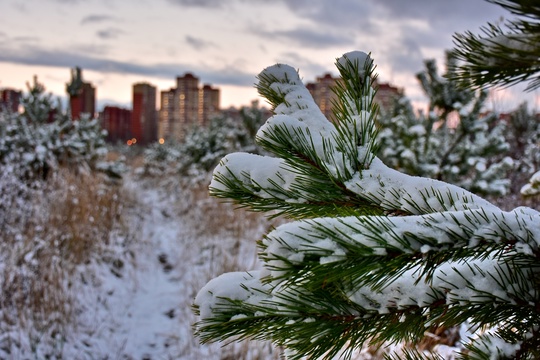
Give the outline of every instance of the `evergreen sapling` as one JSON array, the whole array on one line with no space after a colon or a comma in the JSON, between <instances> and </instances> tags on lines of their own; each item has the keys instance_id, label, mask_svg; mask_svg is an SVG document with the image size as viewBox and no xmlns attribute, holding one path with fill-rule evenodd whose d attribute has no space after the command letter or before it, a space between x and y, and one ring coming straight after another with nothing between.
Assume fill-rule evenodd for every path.
<instances>
[{"instance_id":1,"label":"evergreen sapling","mask_svg":"<svg viewBox=\"0 0 540 360\"><path fill-rule=\"evenodd\" d=\"M426 63L426 70L417 75L421 85L429 99L429 109L427 114L416 115L408 99L404 97L399 98L390 112L383 112L377 120L381 128L378 141L381 150L378 155L384 163L393 168L411 175L433 178L454 184L481 195L504 195L509 192L510 181L507 177L514 165L511 157L505 156L509 149L509 145L505 138L506 126L504 122L500 122L496 113L482 114L488 93L484 90L475 91L459 88L456 82L448 79L448 74L439 77L436 63L429 59ZM447 67L452 68L452 64L455 60L448 54Z\"/></svg>"},{"instance_id":2,"label":"evergreen sapling","mask_svg":"<svg viewBox=\"0 0 540 360\"><path fill-rule=\"evenodd\" d=\"M215 169L210 187L211 194L256 211L270 212L271 216L281 215L294 220L272 230L258 242L263 269L246 272L226 273L208 282L196 296L194 308L200 320L193 326L201 341L269 340L284 348L288 358L330 359L336 356L349 358L355 350L370 345L420 341L427 331L468 323L473 336L466 340L461 357L467 359L514 358L531 359L540 357L539 273L540 213L530 208L520 208L507 212L462 188L436 180L403 174L386 166L375 154L377 150L376 105L373 101L374 64L370 56L362 52L351 52L338 59L336 64L342 79L336 90L335 123L328 121L319 110L294 68L279 64L265 69L258 77L257 90L273 105L275 114L258 130L257 143L276 157L239 153L228 154ZM417 358L421 355L413 348L407 352L407 358Z\"/></svg>"}]
</instances>

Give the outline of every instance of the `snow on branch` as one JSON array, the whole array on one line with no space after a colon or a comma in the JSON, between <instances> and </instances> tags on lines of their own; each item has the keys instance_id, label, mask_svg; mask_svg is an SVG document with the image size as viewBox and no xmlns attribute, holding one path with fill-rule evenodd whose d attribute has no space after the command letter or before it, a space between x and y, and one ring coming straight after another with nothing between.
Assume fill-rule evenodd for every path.
<instances>
[{"instance_id":1,"label":"snow on branch","mask_svg":"<svg viewBox=\"0 0 540 360\"><path fill-rule=\"evenodd\" d=\"M418 341L429 327L453 326L469 321L473 330L491 326L513 349L517 343L530 341L533 348L540 324L537 312L540 294L538 283L540 248L540 213L530 208L520 208L507 212L466 190L437 180L406 175L387 167L374 154L377 136L373 62L368 54L352 51L336 61L342 78L334 90L337 96L334 124L324 117L294 69L283 64L265 69L259 76L258 90L275 108L275 114L257 132L257 142L276 157L239 153L228 154L215 169L210 187L211 195L228 199L256 211L275 210L298 221L278 226L258 242L263 269L251 272L225 274L211 281L198 292L194 307L201 320L194 326L202 341L251 339L269 340L288 349L291 359L329 359L345 350L349 351L367 344L379 345L386 341ZM471 342L471 352L483 345Z\"/></svg>"},{"instance_id":2,"label":"snow on branch","mask_svg":"<svg viewBox=\"0 0 540 360\"><path fill-rule=\"evenodd\" d=\"M259 76L258 88L261 94L281 101L275 108L276 115L270 118L257 133L257 140L263 147L284 159L280 161L273 158L253 155L229 155L215 170L210 189L214 195L228 198L238 193L237 180L241 181L246 192L255 197L270 198L274 193L280 202L302 202L302 196L310 192L301 174L308 176L316 173L324 175L331 180L327 187L338 187L344 195L357 197L387 212L398 211L414 214L423 214L440 211L461 210L495 206L477 196L460 188L430 179L409 176L390 169L372 154L375 126L374 114L367 110L366 103L371 103L375 93L370 85L367 94L364 88L352 89L345 93L346 100L344 108L349 109L341 117L347 123L335 125L325 118L293 68L286 65L275 65L264 70ZM355 59L368 62L369 69L360 71L363 65L354 67L354 73L361 77L371 75L371 60L364 53L354 52L345 55L336 62L342 67L346 64L355 64ZM368 80L360 78L360 83L371 85ZM345 74L352 69L345 67L341 69ZM350 79L344 86L354 83ZM351 100L356 93L355 101Z\"/></svg>"}]
</instances>

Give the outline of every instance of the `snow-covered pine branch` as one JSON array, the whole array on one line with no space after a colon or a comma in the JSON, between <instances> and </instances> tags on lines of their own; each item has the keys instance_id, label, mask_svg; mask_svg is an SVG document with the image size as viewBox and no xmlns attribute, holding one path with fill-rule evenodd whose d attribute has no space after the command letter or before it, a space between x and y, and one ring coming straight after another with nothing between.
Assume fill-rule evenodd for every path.
<instances>
[{"instance_id":1,"label":"snow-covered pine branch","mask_svg":"<svg viewBox=\"0 0 540 360\"><path fill-rule=\"evenodd\" d=\"M457 80L468 86L481 87L497 85L511 85L528 81L527 91L536 90L540 85L539 67L540 61L540 49L538 35L540 31L540 8L535 1L509 0L487 0L493 3L497 4L516 15L516 19L507 21L504 29L497 24L489 23L481 28L483 34L477 35L469 31L462 33L454 34L455 47L454 52L461 61L453 70L453 79Z\"/></svg>"},{"instance_id":2,"label":"snow-covered pine branch","mask_svg":"<svg viewBox=\"0 0 540 360\"><path fill-rule=\"evenodd\" d=\"M538 344L540 291L536 279L539 271L540 213L527 207L505 212L483 199L461 188L436 180L405 175L384 165L373 153L377 146L372 84L374 65L368 54L352 51L336 61L342 80L336 92L339 100L333 124L324 117L292 67L280 64L267 68L259 76L258 90L275 108L275 113L257 133L257 142L277 157L237 153L227 155L215 170L210 193L258 211L275 210L298 220L276 228L259 242L263 270L225 274L209 282L195 298L195 308L201 319L194 327L203 341L242 339L266 339L284 347L291 358L330 358L337 354L346 356L359 347L391 341L418 341L430 329L470 322L474 331L487 327L496 328L494 334L514 349L525 353ZM470 350L489 348L473 343Z\"/></svg>"}]
</instances>

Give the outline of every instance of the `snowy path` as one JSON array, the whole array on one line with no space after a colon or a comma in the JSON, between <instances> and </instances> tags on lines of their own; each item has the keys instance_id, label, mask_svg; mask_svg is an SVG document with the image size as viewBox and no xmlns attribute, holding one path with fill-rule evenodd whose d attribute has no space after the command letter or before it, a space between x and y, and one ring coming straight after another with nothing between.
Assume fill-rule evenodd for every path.
<instances>
[{"instance_id":1,"label":"snowy path","mask_svg":"<svg viewBox=\"0 0 540 360\"><path fill-rule=\"evenodd\" d=\"M248 356L246 346L238 345L234 348L224 349L218 344L200 345L193 335L191 325L196 320L190 307L197 292L209 279L226 270L230 263L239 262L241 268L248 269L255 257L255 246L252 231L245 235L252 238L243 245L234 235L238 235L238 230L234 228L231 236L227 231L202 238L200 232L212 233L207 228L207 221L204 206L206 200L197 200L177 190L171 191L151 183L128 179L125 186L131 193L136 194L136 208L129 209L134 220L128 225L136 240L128 246L133 254L133 264L127 264L118 271L111 271L110 267L96 266L97 287L82 286L78 296L85 305L85 310L79 317L80 328L73 336L74 347L64 352L78 359L209 359L220 359L228 354L242 352L242 356L234 355L228 358L253 358L268 350L255 349L258 355ZM126 251L125 246L117 251ZM271 358L263 354L262 358Z\"/></svg>"},{"instance_id":2,"label":"snowy path","mask_svg":"<svg viewBox=\"0 0 540 360\"><path fill-rule=\"evenodd\" d=\"M119 338L116 342L122 342L122 355L136 359L169 359L192 358L195 344L190 326L194 319L190 307L194 293L196 274L194 274L193 260L185 257L193 251L185 251L194 240L189 235L189 227L182 220L171 215L172 201L177 200L158 188L144 188L137 184L133 184L141 206L138 216L140 223L134 225L140 229L140 238L144 240L137 252L130 286L122 289L121 279L110 278L117 290L116 295L110 298L111 307L119 311L114 315L114 321L119 327L115 333Z\"/></svg>"}]
</instances>

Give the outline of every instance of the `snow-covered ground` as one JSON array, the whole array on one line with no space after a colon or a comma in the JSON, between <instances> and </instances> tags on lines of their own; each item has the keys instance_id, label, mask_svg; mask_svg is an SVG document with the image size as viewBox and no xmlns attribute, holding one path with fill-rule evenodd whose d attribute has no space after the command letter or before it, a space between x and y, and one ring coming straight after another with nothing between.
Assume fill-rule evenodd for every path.
<instances>
[{"instance_id":1,"label":"snow-covered ground","mask_svg":"<svg viewBox=\"0 0 540 360\"><path fill-rule=\"evenodd\" d=\"M106 247L90 257L90 261L80 264L64 283L68 293L73 299L68 307L46 316L69 317L68 312L72 315L66 326L61 320L57 330L37 320L38 315L18 316L16 310L0 309L0 359L187 359L278 359L278 352L266 344L234 344L224 347L220 344L200 344L193 334L192 325L196 320L191 308L195 295L208 280L224 272L257 268L256 242L272 223L262 215L233 211L232 204L223 204L208 196L207 185L193 185L173 176L147 178L129 174L124 180L122 186L128 200L124 205L121 223L111 235ZM31 320L8 322L8 312L12 315L11 319L25 318Z\"/></svg>"},{"instance_id":2,"label":"snow-covered ground","mask_svg":"<svg viewBox=\"0 0 540 360\"><path fill-rule=\"evenodd\" d=\"M72 342L66 352L68 358L94 359L98 358L121 359L206 359L270 357L270 347L235 345L224 349L218 344L201 345L194 336L191 326L196 319L190 307L197 292L211 277L238 267L251 268L255 266L256 256L255 240L261 236L269 223L261 216L242 217L233 215L231 207L208 198L204 189L183 188L180 182L169 182L152 179L142 180L127 176L125 187L135 198L136 208L129 209L131 218L130 229L138 241L130 241L130 249L118 250L133 252L133 262L123 267L116 276L108 267L96 267L97 277L102 282L94 287L82 285L79 294L81 303L85 304L86 308L79 318L79 330L73 335L80 337Z\"/></svg>"},{"instance_id":3,"label":"snow-covered ground","mask_svg":"<svg viewBox=\"0 0 540 360\"><path fill-rule=\"evenodd\" d=\"M103 359L148 360L175 359L179 360L204 359L279 359L280 351L267 344L253 342L235 343L223 347L222 344L201 344L193 334L192 325L196 320L191 307L197 292L211 279L225 272L252 270L260 267L256 255L256 241L279 221L266 219L263 214L234 210L234 206L209 197L206 182L197 185L171 175L159 177L141 177L130 173L123 181L122 188L126 195L121 223L111 234L106 246L77 267L69 277L68 296L72 297L69 322L55 329L32 321L9 324L6 317L0 317L0 359ZM378 359L365 350L360 352L355 359ZM58 311L57 316L69 316ZM450 351L445 358L452 359Z\"/></svg>"}]
</instances>

